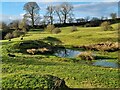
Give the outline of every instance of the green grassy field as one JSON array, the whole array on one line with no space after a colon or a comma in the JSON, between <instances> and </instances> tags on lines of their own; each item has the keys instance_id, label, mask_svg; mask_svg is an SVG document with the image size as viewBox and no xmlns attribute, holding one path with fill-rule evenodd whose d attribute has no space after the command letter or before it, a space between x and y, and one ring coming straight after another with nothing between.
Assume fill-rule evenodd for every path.
<instances>
[{"instance_id":1,"label":"green grassy field","mask_svg":"<svg viewBox=\"0 0 120 90\"><path fill-rule=\"evenodd\" d=\"M60 78L65 80L67 86L71 88L120 88L119 85L119 78L118 69L116 68L108 68L95 66L84 64L81 62L74 62L74 60L80 59L78 58L73 58L75 59L67 58L62 58L52 55L34 55L24 54L19 52L13 53L17 56L15 58L9 57L8 58L6 50L8 47L8 49L14 44L12 43L21 42L20 38L15 38L10 42L7 40L2 40L2 45L0 48L2 52L2 75L0 75L2 78L2 84L3 88L13 88L11 87L18 88L25 88L32 87L34 88L39 87L43 87L44 85L44 80L37 76L41 75L45 75L47 74L59 77ZM62 41L62 45L64 45L67 47L71 48L71 46L78 45L87 45L92 44L109 41L113 42L117 42L118 40L118 32L117 30L109 31L103 31L98 27L77 27L79 31L74 32L70 32L71 27L65 27L61 28L62 32L59 34L50 34L46 32L34 31L33 30L27 33L23 40L34 40L43 39L49 36L54 37ZM105 55L110 57L115 57L116 62L117 62L118 56L118 52L110 52ZM99 55L104 55L106 54L102 52L97 51L99 52L95 52ZM43 80L41 84L35 80ZM118 24L114 24L113 27L116 28ZM29 75L33 76L33 78L30 78ZM115 59L111 60L113 59L109 60L112 61ZM45 84L46 86L47 88L47 84Z\"/></svg>"}]
</instances>

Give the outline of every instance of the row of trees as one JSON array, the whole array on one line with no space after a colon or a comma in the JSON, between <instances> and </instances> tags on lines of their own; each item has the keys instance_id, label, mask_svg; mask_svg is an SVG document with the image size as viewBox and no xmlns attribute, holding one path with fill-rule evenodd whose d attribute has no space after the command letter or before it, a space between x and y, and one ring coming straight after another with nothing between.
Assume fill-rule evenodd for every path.
<instances>
[{"instance_id":1,"label":"row of trees","mask_svg":"<svg viewBox=\"0 0 120 90\"><path fill-rule=\"evenodd\" d=\"M72 10L73 12L73 6L70 4L66 2L62 3L61 5L51 6L53 5L48 6L46 10L47 10L46 16L45 14L43 21L41 22L45 24L46 23L54 24L53 23L54 19L54 15L56 15L58 18L60 23L64 23L64 24L68 21L66 20L70 20L71 19L72 21L73 14ZM29 2L24 5L24 10L26 11L26 15L25 13L24 18L27 20L29 20L30 18L32 26L34 26L36 22L38 22L40 19L39 12L40 8L36 2Z\"/></svg>"},{"instance_id":2,"label":"row of trees","mask_svg":"<svg viewBox=\"0 0 120 90\"><path fill-rule=\"evenodd\" d=\"M47 12L42 19L43 19L41 22L42 25L50 23L52 25L54 21L56 18L56 16L59 22L60 23L64 23L62 24L68 23L66 22L72 23L75 18L74 19L73 9L73 5L72 5L67 2L63 2L65 3L61 3L60 5L54 5L56 6L50 5L46 8ZM25 13L24 17L26 21L31 21L31 24L33 28L36 22L38 25L38 23L40 20L41 19L39 15L40 8L36 2L29 2L24 5L24 10L26 11L26 15ZM102 17L100 18L94 17L90 20L90 17L89 16L85 18L80 18L75 20L77 23L90 21L106 20L108 18L106 17ZM116 19L117 15L116 13L111 13L110 15L112 19Z\"/></svg>"}]
</instances>

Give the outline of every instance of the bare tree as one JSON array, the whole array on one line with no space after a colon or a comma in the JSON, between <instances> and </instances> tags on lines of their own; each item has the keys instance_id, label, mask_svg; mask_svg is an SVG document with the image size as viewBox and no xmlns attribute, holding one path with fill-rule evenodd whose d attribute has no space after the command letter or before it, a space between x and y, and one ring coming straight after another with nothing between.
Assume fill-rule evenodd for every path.
<instances>
[{"instance_id":1,"label":"bare tree","mask_svg":"<svg viewBox=\"0 0 120 90\"><path fill-rule=\"evenodd\" d=\"M27 12L26 13L24 16L26 18L30 18L32 22L32 27L34 27L35 23L39 18L39 11L40 9L37 3L35 2L29 2L25 4L23 9Z\"/></svg>"},{"instance_id":2,"label":"bare tree","mask_svg":"<svg viewBox=\"0 0 120 90\"><path fill-rule=\"evenodd\" d=\"M116 19L117 15L116 13L111 13L110 15L112 19Z\"/></svg>"},{"instance_id":3,"label":"bare tree","mask_svg":"<svg viewBox=\"0 0 120 90\"><path fill-rule=\"evenodd\" d=\"M86 18L85 16L85 22L88 22L90 18L88 15Z\"/></svg>"},{"instance_id":4,"label":"bare tree","mask_svg":"<svg viewBox=\"0 0 120 90\"><path fill-rule=\"evenodd\" d=\"M85 22L85 19L83 18L79 18L79 22Z\"/></svg>"},{"instance_id":5,"label":"bare tree","mask_svg":"<svg viewBox=\"0 0 120 90\"><path fill-rule=\"evenodd\" d=\"M73 23L74 19L75 18L70 17L69 19L68 17L68 22L71 23Z\"/></svg>"},{"instance_id":6,"label":"bare tree","mask_svg":"<svg viewBox=\"0 0 120 90\"><path fill-rule=\"evenodd\" d=\"M90 20L93 21L99 21L100 19L96 17L94 17Z\"/></svg>"},{"instance_id":7,"label":"bare tree","mask_svg":"<svg viewBox=\"0 0 120 90\"><path fill-rule=\"evenodd\" d=\"M50 20L50 24L52 25L53 23L54 18L53 20L54 9L55 11L54 6L51 5L47 7L47 16L48 16Z\"/></svg>"},{"instance_id":8,"label":"bare tree","mask_svg":"<svg viewBox=\"0 0 120 90\"><path fill-rule=\"evenodd\" d=\"M80 19L76 19L76 22L79 23L80 23Z\"/></svg>"},{"instance_id":9,"label":"bare tree","mask_svg":"<svg viewBox=\"0 0 120 90\"><path fill-rule=\"evenodd\" d=\"M103 16L101 16L100 20L104 20L106 18Z\"/></svg>"},{"instance_id":10,"label":"bare tree","mask_svg":"<svg viewBox=\"0 0 120 90\"><path fill-rule=\"evenodd\" d=\"M69 16L71 16L73 8L74 7L70 4L66 2L65 2L61 4L61 8L60 11L63 17L63 23L67 23L66 22Z\"/></svg>"},{"instance_id":11,"label":"bare tree","mask_svg":"<svg viewBox=\"0 0 120 90\"><path fill-rule=\"evenodd\" d=\"M47 16L45 15L43 19L44 24L49 24L50 23L49 16Z\"/></svg>"},{"instance_id":12,"label":"bare tree","mask_svg":"<svg viewBox=\"0 0 120 90\"><path fill-rule=\"evenodd\" d=\"M61 8L60 5L56 5L58 6L55 6L55 12L57 15L59 19L59 22L62 23L62 19L60 11Z\"/></svg>"}]
</instances>

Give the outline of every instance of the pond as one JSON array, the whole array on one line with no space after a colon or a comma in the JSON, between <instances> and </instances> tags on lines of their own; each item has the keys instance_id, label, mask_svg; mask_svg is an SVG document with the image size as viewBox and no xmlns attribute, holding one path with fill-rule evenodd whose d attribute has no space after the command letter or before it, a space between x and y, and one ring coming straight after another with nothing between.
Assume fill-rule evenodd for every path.
<instances>
[{"instance_id":1,"label":"pond","mask_svg":"<svg viewBox=\"0 0 120 90\"><path fill-rule=\"evenodd\" d=\"M58 50L54 55L58 56L59 57L70 58L74 58L79 54L84 51L80 50L76 50L68 49L60 49L62 50ZM118 68L119 67L118 63L114 62L107 61L110 59L107 60L103 59L98 59L100 60L96 60L95 62L92 62L92 65L96 66L109 67L114 68Z\"/></svg>"},{"instance_id":2,"label":"pond","mask_svg":"<svg viewBox=\"0 0 120 90\"><path fill-rule=\"evenodd\" d=\"M111 67L114 68L119 68L119 67L118 63L107 61L109 60L97 60L97 61L92 64L96 66Z\"/></svg>"},{"instance_id":3,"label":"pond","mask_svg":"<svg viewBox=\"0 0 120 90\"><path fill-rule=\"evenodd\" d=\"M55 54L57 56L61 57L74 58L79 54L81 54L79 53L83 51L74 50L70 49L60 49L62 50L58 50Z\"/></svg>"}]
</instances>

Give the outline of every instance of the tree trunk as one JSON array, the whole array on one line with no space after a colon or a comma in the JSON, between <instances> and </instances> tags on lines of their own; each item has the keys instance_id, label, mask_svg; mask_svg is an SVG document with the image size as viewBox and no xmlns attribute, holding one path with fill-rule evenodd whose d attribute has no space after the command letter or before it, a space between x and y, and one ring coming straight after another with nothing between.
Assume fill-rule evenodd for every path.
<instances>
[{"instance_id":1,"label":"tree trunk","mask_svg":"<svg viewBox=\"0 0 120 90\"><path fill-rule=\"evenodd\" d=\"M50 20L51 26L53 23L53 18L54 17L50 16Z\"/></svg>"},{"instance_id":2,"label":"tree trunk","mask_svg":"<svg viewBox=\"0 0 120 90\"><path fill-rule=\"evenodd\" d=\"M32 23L32 28L34 28L34 13L32 8L32 13L31 17Z\"/></svg>"},{"instance_id":3,"label":"tree trunk","mask_svg":"<svg viewBox=\"0 0 120 90\"><path fill-rule=\"evenodd\" d=\"M34 19L32 15L32 26L34 29Z\"/></svg>"},{"instance_id":4,"label":"tree trunk","mask_svg":"<svg viewBox=\"0 0 120 90\"><path fill-rule=\"evenodd\" d=\"M67 15L65 13L64 18L64 24L66 24Z\"/></svg>"}]
</instances>

